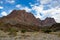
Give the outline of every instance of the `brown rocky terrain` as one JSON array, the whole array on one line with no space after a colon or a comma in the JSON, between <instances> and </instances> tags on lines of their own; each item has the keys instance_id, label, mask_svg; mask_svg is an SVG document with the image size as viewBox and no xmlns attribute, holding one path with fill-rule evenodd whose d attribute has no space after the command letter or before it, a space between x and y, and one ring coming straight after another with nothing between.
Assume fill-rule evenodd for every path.
<instances>
[{"instance_id":1,"label":"brown rocky terrain","mask_svg":"<svg viewBox=\"0 0 60 40\"><path fill-rule=\"evenodd\" d=\"M46 18L45 20L40 20L39 18L35 18L33 14L25 11L25 10L14 10L10 14L1 18L0 18L0 40L60 40L60 37L59 36L60 36L60 32L58 31L58 32L52 32L51 30L55 31L55 30L60 30L60 24L56 23L55 20L53 18ZM39 30L42 29L42 27L43 27L43 31ZM57 35L55 35L56 33ZM33 31L33 32L30 32ZM47 29L49 29L47 30ZM50 30L50 29L52 29ZM4 30L2 31L2 30ZM27 32L27 31L29 31ZM44 26L44 27L43 26ZM46 28L46 29L45 28ZM7 31L7 32L6 31ZM23 32L23 33L22 32ZM25 32L25 33L24 32ZM57 34L58 33L58 34Z\"/></svg>"},{"instance_id":2,"label":"brown rocky terrain","mask_svg":"<svg viewBox=\"0 0 60 40\"><path fill-rule=\"evenodd\" d=\"M0 23L4 23L4 26L2 25L3 28L5 29L5 28L15 27L20 29L26 29L26 30L39 30L39 26L41 26L40 22L33 15L32 13L29 13L24 10L14 10L10 14L1 18L1 20ZM6 27L4 28L4 27Z\"/></svg>"},{"instance_id":3,"label":"brown rocky terrain","mask_svg":"<svg viewBox=\"0 0 60 40\"><path fill-rule=\"evenodd\" d=\"M25 23L23 24L34 25L41 26L39 21L34 17L32 13L29 13L24 10L13 10L10 14L5 17L2 18L3 23L4 22L5 22L9 23L7 22L14 24L14 22L17 23L23 23L21 24Z\"/></svg>"},{"instance_id":4,"label":"brown rocky terrain","mask_svg":"<svg viewBox=\"0 0 60 40\"><path fill-rule=\"evenodd\" d=\"M0 25L3 29L7 28L6 29L8 28L15 27L19 29L20 29L33 30L31 31L36 30L41 30L39 29L43 26L51 26L56 23L54 19L52 18L47 18L44 20L40 20L39 18L35 18L35 17L32 13L28 12L27 12L24 10L13 10L10 14L1 18L0 19L0 23L5 25Z\"/></svg>"}]
</instances>

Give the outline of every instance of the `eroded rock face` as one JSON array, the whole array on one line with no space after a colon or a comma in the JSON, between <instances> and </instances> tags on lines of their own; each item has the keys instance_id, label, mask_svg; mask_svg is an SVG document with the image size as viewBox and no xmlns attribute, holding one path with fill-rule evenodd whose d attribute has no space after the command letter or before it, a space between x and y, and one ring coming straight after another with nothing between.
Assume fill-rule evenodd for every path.
<instances>
[{"instance_id":1,"label":"eroded rock face","mask_svg":"<svg viewBox=\"0 0 60 40\"><path fill-rule=\"evenodd\" d=\"M57 22L53 19L55 18L46 18L46 19L41 21L43 27L44 26L51 26Z\"/></svg>"},{"instance_id":2,"label":"eroded rock face","mask_svg":"<svg viewBox=\"0 0 60 40\"><path fill-rule=\"evenodd\" d=\"M16 27L19 26L17 27L21 29L25 28L23 29L34 30L39 30L41 28L39 27L47 26L51 26L56 23L54 19L52 18L47 18L44 20L40 20L39 18L35 18L35 16L31 13L27 12L24 10L13 10L9 15L5 16L0 19L0 23L4 23L5 26L4 27L7 26L8 28L7 24L8 25ZM5 24L6 24L7 25L5 25Z\"/></svg>"},{"instance_id":3,"label":"eroded rock face","mask_svg":"<svg viewBox=\"0 0 60 40\"><path fill-rule=\"evenodd\" d=\"M25 11L26 10L13 10L10 14L2 18L1 21L8 23L14 24L18 23L31 25L44 26L50 26L56 23L54 19L55 18L47 18L44 20L40 20L39 18L35 18L33 14Z\"/></svg>"},{"instance_id":4,"label":"eroded rock face","mask_svg":"<svg viewBox=\"0 0 60 40\"><path fill-rule=\"evenodd\" d=\"M1 18L1 22L3 22L4 23L4 25L6 24L7 27L7 23L8 25L13 26L15 27L16 26L17 27L17 23L19 26L20 29L27 29L27 30L36 30L36 29L39 30L39 26L41 26L41 24L40 23L39 20L36 19L32 13L26 12L25 10L14 10L8 15L4 17ZM9 23L9 24L8 23Z\"/></svg>"},{"instance_id":5,"label":"eroded rock face","mask_svg":"<svg viewBox=\"0 0 60 40\"><path fill-rule=\"evenodd\" d=\"M13 10L9 15L4 18L8 21L11 21L14 22L12 21L16 22L23 23L31 25L35 25L40 26L40 22L36 19L32 13L29 13L24 10Z\"/></svg>"}]
</instances>

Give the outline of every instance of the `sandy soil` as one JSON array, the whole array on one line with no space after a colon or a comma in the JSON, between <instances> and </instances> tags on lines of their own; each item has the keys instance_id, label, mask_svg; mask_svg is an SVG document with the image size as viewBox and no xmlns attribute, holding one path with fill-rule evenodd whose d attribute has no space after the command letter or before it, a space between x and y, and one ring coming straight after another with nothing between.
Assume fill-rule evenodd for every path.
<instances>
[{"instance_id":1,"label":"sandy soil","mask_svg":"<svg viewBox=\"0 0 60 40\"><path fill-rule=\"evenodd\" d=\"M25 33L17 32L17 35L15 36L9 36L7 31L6 33L2 31L0 31L0 40L60 40L60 37L59 36L54 34L50 34L38 32L27 32Z\"/></svg>"}]
</instances>

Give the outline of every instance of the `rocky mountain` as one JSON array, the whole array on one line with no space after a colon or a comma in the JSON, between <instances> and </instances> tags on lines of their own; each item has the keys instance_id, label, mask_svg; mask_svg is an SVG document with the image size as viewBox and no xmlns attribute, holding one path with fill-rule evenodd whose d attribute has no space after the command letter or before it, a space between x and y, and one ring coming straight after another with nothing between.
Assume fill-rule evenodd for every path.
<instances>
[{"instance_id":1,"label":"rocky mountain","mask_svg":"<svg viewBox=\"0 0 60 40\"><path fill-rule=\"evenodd\" d=\"M47 17L46 19L41 21L42 26L51 26L57 22L54 20L54 18Z\"/></svg>"},{"instance_id":2,"label":"rocky mountain","mask_svg":"<svg viewBox=\"0 0 60 40\"><path fill-rule=\"evenodd\" d=\"M5 16L0 19L1 20L0 23L4 23L4 27L2 24L3 28L5 27L9 28L8 27L10 28L11 27L16 27L21 29L34 30L39 30L39 28L41 25L39 21L40 20L38 20L34 17L32 13L27 12L24 10L13 10L9 15Z\"/></svg>"},{"instance_id":3,"label":"rocky mountain","mask_svg":"<svg viewBox=\"0 0 60 40\"><path fill-rule=\"evenodd\" d=\"M17 23L26 24L30 25L34 25L41 26L39 21L34 17L32 13L29 13L24 10L13 10L10 14L5 17L2 18L2 21L5 22L13 24ZM16 23L14 23L14 22L15 22Z\"/></svg>"},{"instance_id":4,"label":"rocky mountain","mask_svg":"<svg viewBox=\"0 0 60 40\"><path fill-rule=\"evenodd\" d=\"M5 27L6 28L15 27L19 29L20 29L33 30L31 31L36 30L40 30L40 27L45 26L50 26L56 23L54 19L52 18L47 18L44 20L40 20L39 18L35 18L35 17L32 13L28 12L27 12L24 10L13 10L10 14L1 18L0 19L0 23L3 23L4 25L5 26L1 25L0 26L4 28Z\"/></svg>"}]
</instances>

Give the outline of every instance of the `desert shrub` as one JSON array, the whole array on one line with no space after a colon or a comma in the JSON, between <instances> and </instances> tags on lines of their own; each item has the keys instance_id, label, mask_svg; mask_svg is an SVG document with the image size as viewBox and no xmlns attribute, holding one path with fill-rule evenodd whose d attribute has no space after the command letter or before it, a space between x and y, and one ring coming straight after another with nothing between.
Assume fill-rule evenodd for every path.
<instances>
[{"instance_id":1,"label":"desert shrub","mask_svg":"<svg viewBox=\"0 0 60 40\"><path fill-rule=\"evenodd\" d=\"M53 32L60 31L60 23L56 23L54 24L49 28L52 29Z\"/></svg>"},{"instance_id":2,"label":"desert shrub","mask_svg":"<svg viewBox=\"0 0 60 40\"><path fill-rule=\"evenodd\" d=\"M0 30L3 30L3 28L0 28Z\"/></svg>"},{"instance_id":3,"label":"desert shrub","mask_svg":"<svg viewBox=\"0 0 60 40\"><path fill-rule=\"evenodd\" d=\"M10 29L9 27L9 32L17 32L19 31L15 28L11 27Z\"/></svg>"},{"instance_id":4,"label":"desert shrub","mask_svg":"<svg viewBox=\"0 0 60 40\"><path fill-rule=\"evenodd\" d=\"M60 33L59 32L58 37L60 37Z\"/></svg>"},{"instance_id":5,"label":"desert shrub","mask_svg":"<svg viewBox=\"0 0 60 40\"><path fill-rule=\"evenodd\" d=\"M21 32L21 33L25 33L26 31L26 29L22 29Z\"/></svg>"},{"instance_id":6,"label":"desert shrub","mask_svg":"<svg viewBox=\"0 0 60 40\"><path fill-rule=\"evenodd\" d=\"M10 28L9 31L9 35L11 35L16 36L17 34L17 30L14 28Z\"/></svg>"},{"instance_id":7,"label":"desert shrub","mask_svg":"<svg viewBox=\"0 0 60 40\"><path fill-rule=\"evenodd\" d=\"M49 29L43 29L42 31L45 33L49 33L53 31Z\"/></svg>"},{"instance_id":8,"label":"desert shrub","mask_svg":"<svg viewBox=\"0 0 60 40\"><path fill-rule=\"evenodd\" d=\"M9 35L16 36L18 34L15 32L9 32L8 36Z\"/></svg>"},{"instance_id":9,"label":"desert shrub","mask_svg":"<svg viewBox=\"0 0 60 40\"><path fill-rule=\"evenodd\" d=\"M6 25L2 22L0 22L0 26Z\"/></svg>"}]
</instances>

